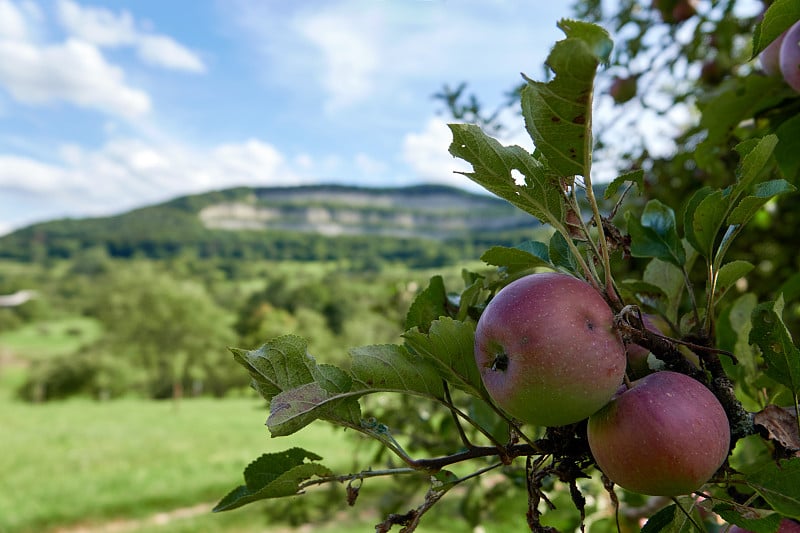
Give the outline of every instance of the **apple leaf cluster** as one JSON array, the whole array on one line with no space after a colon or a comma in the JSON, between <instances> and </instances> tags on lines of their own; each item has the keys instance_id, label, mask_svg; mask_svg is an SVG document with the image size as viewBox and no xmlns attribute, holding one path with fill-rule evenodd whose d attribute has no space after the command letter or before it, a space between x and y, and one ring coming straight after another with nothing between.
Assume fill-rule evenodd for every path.
<instances>
[{"instance_id":1,"label":"apple leaf cluster","mask_svg":"<svg viewBox=\"0 0 800 533\"><path fill-rule=\"evenodd\" d=\"M737 143L731 157L738 158L734 178L722 187L702 186L689 197L681 217L667 201L630 199L631 190L644 190L645 168L623 171L598 199L592 180L595 149L591 115L598 71L610 61L614 43L604 28L585 22L564 19L558 23L566 38L556 43L546 61L554 77L545 83L526 78L520 94L521 113L536 150L504 145L475 124L452 124L451 154L471 164L467 177L553 229L550 238L513 247L493 246L482 255L488 272L462 271L463 289L450 291L436 275L411 305L399 343L351 348L349 364L338 366L317 362L300 336L280 336L253 350L233 349L234 358L251 375L253 388L269 403L268 429L273 436L288 436L317 421L329 422L376 441L391 459L348 473L334 473L315 452L295 448L258 458L244 471L244 483L222 499L214 510L225 511L259 500L298 495L316 485L347 483L347 504L355 504L361 486L374 477L413 478L424 491L410 511L390 514L375 529L412 531L450 490L466 500L504 478L524 490L517 492L526 502L525 522L531 531L586 528L596 531L628 530L641 524L646 532L718 529L722 520L758 532L774 532L784 520L800 520L800 353L784 323L782 298L764 302L736 286L756 267L752 262L727 258L735 239L773 201L796 190L779 149L785 138L774 128ZM622 361L610 387L591 409L561 422L526 420L529 406L503 400L486 378L486 369L503 371L510 368L509 354L500 350L486 363L478 363L483 323L520 282L536 278L560 285L565 278L577 284L574 308L588 305L585 290L597 298L603 313L570 323L571 308L543 292L523 293L525 316L499 316L520 344L536 345L536 331L568 325L562 336L580 346L582 336L611 335ZM649 352L645 377L614 390L623 381L624 351L637 345ZM722 135L723 122L736 127L769 93L754 91L748 110L707 122L709 135ZM714 456L689 482L669 478L683 461L706 455ZM641 445L625 447L637 431L673 441L661 448L644 438ZM703 108L718 113L730 104L722 93ZM765 15L761 40L775 32L774 12ZM684 20L695 13L678 10L679 1L670 3L669 17ZM594 348L568 357L603 358L603 348ZM388 408L371 399L388 395L404 399ZM492 499L473 521L490 520ZM615 271L625 261L643 264L640 272L631 269ZM615 483L619 467L622 479L635 467L634 481ZM571 518L559 517L556 508L573 507ZM646 327L644 313L659 321L659 327ZM434 434L420 443L408 434ZM741 292L732 304L726 293ZM614 217L624 207L622 221Z\"/></svg>"}]
</instances>

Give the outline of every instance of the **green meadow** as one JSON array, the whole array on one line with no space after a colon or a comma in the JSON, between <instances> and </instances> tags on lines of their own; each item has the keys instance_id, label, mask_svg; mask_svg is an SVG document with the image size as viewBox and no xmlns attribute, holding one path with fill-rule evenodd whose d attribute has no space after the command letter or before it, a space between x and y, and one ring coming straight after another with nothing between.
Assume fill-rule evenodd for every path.
<instances>
[{"instance_id":1,"label":"green meadow","mask_svg":"<svg viewBox=\"0 0 800 533\"><path fill-rule=\"evenodd\" d=\"M142 387L100 401L91 388L80 388L65 398L38 400L20 394L33 375L53 380L53 373L41 372L51 365L68 373L97 356L107 361L128 357L113 343L108 353L101 351L128 322L147 319L145 311L111 323L105 313L117 312L116 308L98 307L97 296L110 302L116 293L132 299L139 285L150 288L163 281L157 294L167 302L180 300L182 293L173 296L163 290L171 280L144 268L120 291L113 279L130 279L128 263L113 263L105 277L74 275L64 264L46 269L15 270L14 263L0 263L0 280L26 280L18 284L42 288L43 298L15 311L4 310L0 323L0 533L273 532L307 531L334 532L370 531L390 513L408 511L423 501L427 479L422 485L396 484L390 479L376 478L365 481L355 506L347 506L346 485L336 483L313 487L300 496L259 502L229 512L212 513L213 505L243 481L243 468L262 454L300 446L323 457L322 463L340 474L385 467L386 456L379 456L377 445L352 432L319 421L289 437L272 438L264 424L269 412L266 403L245 386L236 385L220 395L193 396L187 382L186 394L179 398L151 399ZM301 268L278 264L256 275L222 278L211 269L192 277L204 280L204 290L230 323L236 320L252 328L233 342L246 347L269 335L297 331L318 342L316 352L342 358L348 346L383 341L377 334L396 335L411 293L423 286L429 274L390 267L378 275L330 278L331 269L312 263ZM457 517L460 497L445 498L417 531L473 531L465 519ZM358 293L358 301L345 301L349 318L335 332L328 327L319 297L335 303L339 295L332 290ZM217 358L209 362L246 382L246 375L220 342ZM271 300L267 307L249 298L264 289ZM266 309L272 314L256 323L247 319ZM453 271L447 283L459 284L460 273ZM289 272L296 274L289 285L281 285ZM506 531L510 523L500 521L496 531ZM123 301L122 310L138 309ZM524 509L508 514L524 517ZM139 371L126 365L121 372ZM185 294L196 295L196 287ZM73 368L70 361L83 363Z\"/></svg>"}]
</instances>

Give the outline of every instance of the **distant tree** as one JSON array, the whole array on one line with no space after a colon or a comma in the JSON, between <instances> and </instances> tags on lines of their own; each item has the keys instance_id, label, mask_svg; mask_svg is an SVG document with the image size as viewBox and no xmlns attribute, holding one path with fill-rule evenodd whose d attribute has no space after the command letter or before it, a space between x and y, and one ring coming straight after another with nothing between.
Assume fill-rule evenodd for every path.
<instances>
[{"instance_id":1,"label":"distant tree","mask_svg":"<svg viewBox=\"0 0 800 533\"><path fill-rule=\"evenodd\" d=\"M234 338L231 325L232 317L215 303L203 286L190 282L179 280L158 271L151 265L142 263L118 270L96 281L95 290L96 298L89 311L103 323L106 333L101 342L104 350L109 354L143 370L147 377L147 394L156 397L169 396L185 388L221 394L231 387L241 385L242 381L230 372L226 364L229 358L224 346L229 346ZM200 378L204 383L191 383Z\"/></svg>"}]
</instances>

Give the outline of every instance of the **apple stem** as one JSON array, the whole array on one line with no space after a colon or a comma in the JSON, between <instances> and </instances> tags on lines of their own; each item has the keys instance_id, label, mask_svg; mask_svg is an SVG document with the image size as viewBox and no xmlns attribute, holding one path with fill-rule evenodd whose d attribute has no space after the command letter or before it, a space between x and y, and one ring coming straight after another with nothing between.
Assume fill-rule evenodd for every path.
<instances>
[{"instance_id":1,"label":"apple stem","mask_svg":"<svg viewBox=\"0 0 800 533\"><path fill-rule=\"evenodd\" d=\"M627 389L629 389L633 386L632 385L630 378L628 376L627 371L623 376L623 381Z\"/></svg>"}]
</instances>

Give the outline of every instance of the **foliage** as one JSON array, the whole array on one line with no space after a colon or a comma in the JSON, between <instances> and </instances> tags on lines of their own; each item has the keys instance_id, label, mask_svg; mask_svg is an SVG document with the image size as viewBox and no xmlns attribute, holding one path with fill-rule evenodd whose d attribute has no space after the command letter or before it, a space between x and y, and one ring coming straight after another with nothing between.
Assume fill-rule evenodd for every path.
<instances>
[{"instance_id":1,"label":"foliage","mask_svg":"<svg viewBox=\"0 0 800 533\"><path fill-rule=\"evenodd\" d=\"M797 137L781 130L800 98L769 84L756 91L758 104L731 111L726 101L763 77L749 69L712 91L702 83L691 87L682 102L698 105L702 115L693 135L703 134L703 142L693 144L699 168L713 177L701 183L680 182L680 194L628 199L633 184L651 194L648 181L668 169L667 162L648 158L645 147L625 147L641 156L613 180L601 199L592 183L594 157L607 154L609 137L593 137L593 99L601 67L633 62L661 10L624 1L617 19L642 31L613 51L611 36L597 24L563 19L558 25L567 37L556 43L546 61L553 75L546 83L526 78L519 95L524 123L536 150L505 145L474 124L452 124L451 154L472 164L467 177L553 229L552 237L514 247L493 246L482 258L497 269L485 274L464 269L460 289L434 275L409 308L401 342L352 348L347 363L321 361L310 355L307 340L295 335L278 336L256 349L233 349L234 359L249 372L254 389L271 404L267 425L274 437L290 435L314 422L327 421L367 436L383 446L385 460L353 473L339 474L323 464L320 453L295 447L282 454L263 454L246 468L243 483L220 501L215 510L224 511L259 500L298 495L319 484L347 482L347 503L355 504L361 487L377 477L392 476L400 487L411 480L421 492L409 511L389 513L375 531L389 531L395 525L412 532L448 492L463 499L465 519L478 524L510 497L526 502L525 520L531 531L573 530L591 525L591 531L631 530L648 517L643 531L689 531L715 516L757 531L775 531L778 516L800 519L799 352L783 319L785 297L766 298L763 290L747 294L741 281L755 270L756 264L736 256L736 245L752 223L796 189L797 177L783 146ZM616 487L597 470L587 445L585 421L565 427L543 428L520 424L493 404L482 384L473 355L475 324L489 299L510 281L540 269L568 272L592 284L616 312L615 326L625 342L639 344L652 351L654 366L688 374L708 387L719 399L730 422L732 455L714 477L697 493L666 501L643 497ZM739 20L722 3L697 15L697 36L711 23L721 30ZM662 59L673 73L698 60L705 38ZM714 35L721 40L729 37L727 61L743 60L738 26ZM677 40L681 24L692 18L671 10L663 23L669 36ZM666 324L666 337L642 327L641 311L656 315ZM586 16L601 13L601 2L583 2ZM772 32L777 11L769 10L761 27ZM403 399L387 406L377 401L388 393ZM732 303L724 296L738 286L741 295Z\"/></svg>"},{"instance_id":2,"label":"foliage","mask_svg":"<svg viewBox=\"0 0 800 533\"><path fill-rule=\"evenodd\" d=\"M107 265L106 258L169 260L187 256L208 260L225 260L231 270L244 260L309 261L346 260L362 271L377 270L387 263L401 263L410 267L441 267L476 254L475 250L498 241L508 245L519 244L535 224L496 198L441 186L422 186L380 189L334 186L311 186L291 188L238 188L185 197L111 217L76 220L58 220L30 226L0 238L0 258L51 264L54 260L77 259L76 272L100 271ZM230 212L234 205L244 212L240 217L215 223L213 214ZM493 221L488 227L472 218L476 213ZM441 209L443 203L450 205L446 211Z\"/></svg>"}]
</instances>

